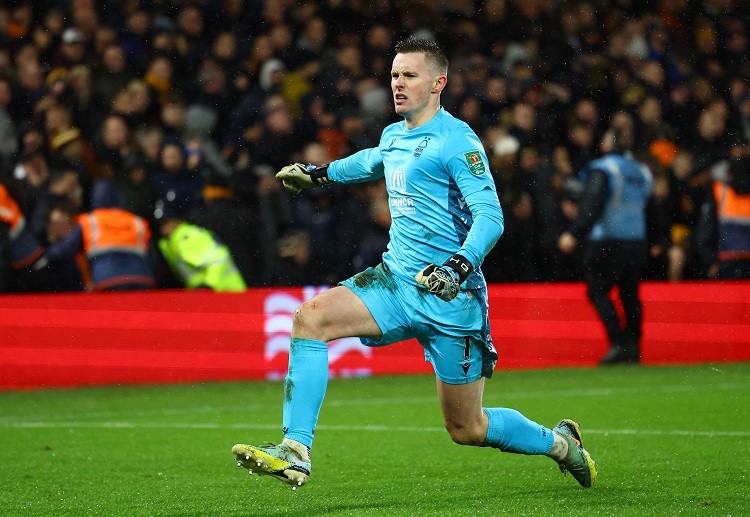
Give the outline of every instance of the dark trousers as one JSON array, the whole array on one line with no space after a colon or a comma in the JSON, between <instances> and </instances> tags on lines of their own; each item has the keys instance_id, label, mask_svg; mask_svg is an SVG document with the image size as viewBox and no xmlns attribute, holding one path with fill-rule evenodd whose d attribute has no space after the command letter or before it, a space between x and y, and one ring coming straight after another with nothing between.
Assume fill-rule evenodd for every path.
<instances>
[{"instance_id":1,"label":"dark trousers","mask_svg":"<svg viewBox=\"0 0 750 517\"><path fill-rule=\"evenodd\" d=\"M641 335L642 311L638 288L647 258L647 244L642 241L604 241L602 242L590 242L587 247L584 262L586 270L587 293L605 327L611 346L619 346L627 350L637 350ZM619 286L619 295L625 315L625 321L621 322L617 312L608 295L614 285Z\"/></svg>"}]
</instances>

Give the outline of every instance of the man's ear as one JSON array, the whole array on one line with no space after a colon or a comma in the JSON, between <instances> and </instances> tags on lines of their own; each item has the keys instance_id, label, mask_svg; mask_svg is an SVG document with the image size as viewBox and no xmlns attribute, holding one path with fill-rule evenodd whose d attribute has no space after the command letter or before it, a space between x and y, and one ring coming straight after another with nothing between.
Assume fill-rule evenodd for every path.
<instances>
[{"instance_id":1,"label":"man's ear","mask_svg":"<svg viewBox=\"0 0 750 517\"><path fill-rule=\"evenodd\" d=\"M431 93L439 93L444 89L447 84L447 76L445 75L440 75L435 79Z\"/></svg>"}]
</instances>

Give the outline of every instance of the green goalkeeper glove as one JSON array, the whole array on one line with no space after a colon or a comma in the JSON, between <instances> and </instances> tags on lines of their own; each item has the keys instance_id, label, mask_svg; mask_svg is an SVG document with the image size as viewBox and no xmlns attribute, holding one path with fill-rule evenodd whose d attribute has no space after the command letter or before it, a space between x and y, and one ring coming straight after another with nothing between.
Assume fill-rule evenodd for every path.
<instances>
[{"instance_id":1,"label":"green goalkeeper glove","mask_svg":"<svg viewBox=\"0 0 750 517\"><path fill-rule=\"evenodd\" d=\"M328 165L319 166L309 165L305 165L301 163L295 163L284 167L276 174L276 178L282 181L282 185L292 193L297 194L305 189L330 183L327 172Z\"/></svg>"},{"instance_id":2,"label":"green goalkeeper glove","mask_svg":"<svg viewBox=\"0 0 750 517\"><path fill-rule=\"evenodd\" d=\"M426 287L429 292L436 295L444 301L451 301L456 298L459 292L461 283L467 278L473 269L473 267L465 257L455 254L441 266L437 266L434 264L429 264L415 276L415 280L420 284Z\"/></svg>"}]
</instances>

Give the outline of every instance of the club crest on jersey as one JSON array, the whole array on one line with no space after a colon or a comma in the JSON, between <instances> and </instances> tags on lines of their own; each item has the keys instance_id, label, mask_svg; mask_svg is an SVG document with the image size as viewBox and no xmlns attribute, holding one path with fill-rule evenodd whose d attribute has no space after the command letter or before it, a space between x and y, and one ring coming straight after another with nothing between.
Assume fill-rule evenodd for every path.
<instances>
[{"instance_id":1,"label":"club crest on jersey","mask_svg":"<svg viewBox=\"0 0 750 517\"><path fill-rule=\"evenodd\" d=\"M486 172L486 168L479 151L472 151L464 154L469 169L474 175L479 176Z\"/></svg>"},{"instance_id":2,"label":"club crest on jersey","mask_svg":"<svg viewBox=\"0 0 750 517\"><path fill-rule=\"evenodd\" d=\"M430 137L425 137L418 145L415 149L413 155L413 157L417 158L421 156L422 153L429 143L430 139Z\"/></svg>"}]
</instances>

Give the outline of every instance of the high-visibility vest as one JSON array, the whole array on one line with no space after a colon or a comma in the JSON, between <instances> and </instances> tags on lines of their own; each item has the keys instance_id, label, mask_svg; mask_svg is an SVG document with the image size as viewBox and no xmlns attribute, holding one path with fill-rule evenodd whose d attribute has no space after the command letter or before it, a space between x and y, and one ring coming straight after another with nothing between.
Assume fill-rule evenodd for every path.
<instances>
[{"instance_id":1,"label":"high-visibility vest","mask_svg":"<svg viewBox=\"0 0 750 517\"><path fill-rule=\"evenodd\" d=\"M720 182L714 182L713 191L716 204L716 212L718 224L718 242L717 257L721 260L750 260L750 194L738 194L732 187Z\"/></svg>"},{"instance_id":2,"label":"high-visibility vest","mask_svg":"<svg viewBox=\"0 0 750 517\"><path fill-rule=\"evenodd\" d=\"M622 155L611 153L588 164L582 175L584 182L589 170L601 170L606 174L610 193L601 217L594 225L588 237L592 241L621 240L644 240L646 236L646 203L653 189L653 178L650 169L641 163Z\"/></svg>"},{"instance_id":3,"label":"high-visibility vest","mask_svg":"<svg viewBox=\"0 0 750 517\"><path fill-rule=\"evenodd\" d=\"M9 225L10 255L10 264L12 269L19 270L30 266L37 270L47 265L47 261L44 255L44 250L33 235L26 228L26 221L17 203L10 195L5 186L0 185L0 222Z\"/></svg>"},{"instance_id":4,"label":"high-visibility vest","mask_svg":"<svg viewBox=\"0 0 750 517\"><path fill-rule=\"evenodd\" d=\"M158 244L163 256L172 269L180 278L188 288L208 287L215 291L243 291L247 288L244 280L236 266L229 250L225 245L217 241L208 229L182 221L169 236L160 238Z\"/></svg>"},{"instance_id":5,"label":"high-visibility vest","mask_svg":"<svg viewBox=\"0 0 750 517\"><path fill-rule=\"evenodd\" d=\"M18 237L25 227L25 219L17 203L10 195L5 186L0 184L0 221L9 225L9 238L13 240Z\"/></svg>"},{"instance_id":6,"label":"high-visibility vest","mask_svg":"<svg viewBox=\"0 0 750 517\"><path fill-rule=\"evenodd\" d=\"M123 252L143 256L147 253L151 232L147 221L125 210L114 208L101 208L78 216L77 221L82 230L84 251L89 259L105 253L116 252Z\"/></svg>"}]
</instances>

